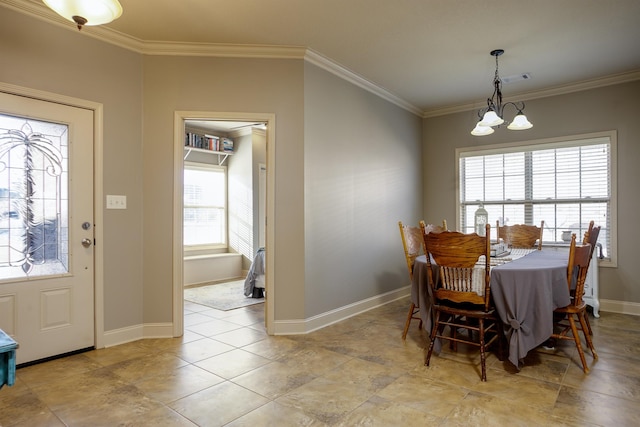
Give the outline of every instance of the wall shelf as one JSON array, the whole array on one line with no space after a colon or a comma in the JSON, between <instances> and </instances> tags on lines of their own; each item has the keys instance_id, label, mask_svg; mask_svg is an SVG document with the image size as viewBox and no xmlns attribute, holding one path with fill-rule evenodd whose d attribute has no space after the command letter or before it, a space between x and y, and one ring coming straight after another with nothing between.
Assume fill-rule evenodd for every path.
<instances>
[{"instance_id":1,"label":"wall shelf","mask_svg":"<svg viewBox=\"0 0 640 427\"><path fill-rule=\"evenodd\" d=\"M203 149L187 146L185 146L184 149L185 154L183 160L187 160L188 156L193 152L202 153L209 155L218 155L218 164L223 165L229 155L233 155L233 152L223 151L215 151Z\"/></svg>"}]
</instances>

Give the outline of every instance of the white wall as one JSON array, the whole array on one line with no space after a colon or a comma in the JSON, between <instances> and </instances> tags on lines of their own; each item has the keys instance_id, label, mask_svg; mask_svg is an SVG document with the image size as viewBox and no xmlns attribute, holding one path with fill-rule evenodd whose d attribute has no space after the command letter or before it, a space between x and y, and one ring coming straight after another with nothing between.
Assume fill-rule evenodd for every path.
<instances>
[{"instance_id":1,"label":"white wall","mask_svg":"<svg viewBox=\"0 0 640 427\"><path fill-rule=\"evenodd\" d=\"M253 207L254 205L253 216L254 231L253 240L254 244L252 253L255 255L260 247L260 221L261 221L259 209L260 205L260 164L266 165L266 134L265 130L255 129L252 132L252 146L253 150L252 163L252 183L254 191L253 192Z\"/></svg>"},{"instance_id":2,"label":"white wall","mask_svg":"<svg viewBox=\"0 0 640 427\"><path fill-rule=\"evenodd\" d=\"M238 279L242 277L243 270L242 259L242 255L235 253L219 253L221 254L193 256L185 257L184 262L183 276L184 278L183 284L185 287L195 285L199 285L207 283Z\"/></svg>"},{"instance_id":3,"label":"white wall","mask_svg":"<svg viewBox=\"0 0 640 427\"><path fill-rule=\"evenodd\" d=\"M231 250L243 255L243 265L248 269L253 257L254 218L253 211L258 207L253 205L254 195L252 166L253 158L252 138L250 129L243 134L233 137L234 143L234 155L229 157L228 162L228 212L229 246Z\"/></svg>"}]
</instances>

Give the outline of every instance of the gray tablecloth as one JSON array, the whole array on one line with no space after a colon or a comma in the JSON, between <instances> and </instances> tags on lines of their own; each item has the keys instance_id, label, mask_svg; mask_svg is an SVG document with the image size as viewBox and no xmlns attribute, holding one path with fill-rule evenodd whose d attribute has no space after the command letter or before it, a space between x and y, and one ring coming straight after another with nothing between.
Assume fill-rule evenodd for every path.
<instances>
[{"instance_id":1,"label":"gray tablecloth","mask_svg":"<svg viewBox=\"0 0 640 427\"><path fill-rule=\"evenodd\" d=\"M420 316L423 322L423 328L430 334L432 325L430 310L430 302L428 284L426 256L422 255L416 258L414 265L413 278L411 292L411 299L414 304L419 307Z\"/></svg>"},{"instance_id":2,"label":"gray tablecloth","mask_svg":"<svg viewBox=\"0 0 640 427\"><path fill-rule=\"evenodd\" d=\"M541 250L533 252L523 257L491 269L491 292L497 311L505 325L505 332L509 345L509 361L519 368L519 361L524 358L531 349L535 348L548 339L553 332L553 312L555 308L567 306L571 301L567 284L567 273L568 251Z\"/></svg>"},{"instance_id":3,"label":"gray tablecloth","mask_svg":"<svg viewBox=\"0 0 640 427\"><path fill-rule=\"evenodd\" d=\"M567 250L543 250L533 252L525 256L503 264L491 267L491 293L498 313L505 326L505 332L509 345L509 360L518 368L519 362L532 349L537 347L549 338L553 331L553 309L563 307L571 303L566 280L568 256ZM426 263L426 258L423 254L415 260L411 294L412 302L420 307L420 315L426 331L430 333L432 325Z\"/></svg>"}]
</instances>

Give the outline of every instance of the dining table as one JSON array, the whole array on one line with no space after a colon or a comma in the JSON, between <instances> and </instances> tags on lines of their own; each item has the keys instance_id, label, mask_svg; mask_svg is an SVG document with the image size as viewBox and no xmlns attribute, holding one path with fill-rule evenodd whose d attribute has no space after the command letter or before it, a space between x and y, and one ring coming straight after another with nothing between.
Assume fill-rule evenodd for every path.
<instances>
[{"instance_id":1,"label":"dining table","mask_svg":"<svg viewBox=\"0 0 640 427\"><path fill-rule=\"evenodd\" d=\"M570 295L567 283L568 252L566 248L544 248L540 250L515 250L508 255L491 259L490 276L490 286L492 298L497 312L503 324L509 352L508 360L518 369L521 361L529 352L549 339L553 332L553 310L570 304ZM415 260L411 292L411 301L419 307L419 313L426 331L430 333L432 325L426 257L422 255Z\"/></svg>"}]
</instances>

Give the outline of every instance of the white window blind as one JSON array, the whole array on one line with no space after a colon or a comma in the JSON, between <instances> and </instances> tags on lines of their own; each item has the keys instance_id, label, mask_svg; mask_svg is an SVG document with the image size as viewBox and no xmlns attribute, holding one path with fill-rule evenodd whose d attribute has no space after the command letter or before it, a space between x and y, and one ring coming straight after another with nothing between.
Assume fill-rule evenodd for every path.
<instances>
[{"instance_id":1,"label":"white window blind","mask_svg":"<svg viewBox=\"0 0 640 427\"><path fill-rule=\"evenodd\" d=\"M184 229L184 246L217 246L226 245L226 168L212 165L186 162L184 168L184 213L183 217Z\"/></svg>"},{"instance_id":2,"label":"white window blind","mask_svg":"<svg viewBox=\"0 0 640 427\"><path fill-rule=\"evenodd\" d=\"M612 153L615 142L609 134L602 136L524 145L518 144L488 147L484 149L458 149L460 223L464 232L474 232L474 213L482 202L489 215L489 221L493 230L497 221L505 225L522 224L538 225L544 220L543 242L561 244L563 231L568 230L576 234L580 242L591 220L601 227L598 243L602 244L602 253L605 258L611 258L613 249L611 231L612 211L615 211L612 179L615 175ZM495 239L495 231L491 233Z\"/></svg>"}]
</instances>

